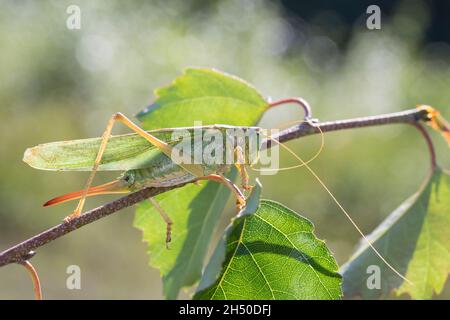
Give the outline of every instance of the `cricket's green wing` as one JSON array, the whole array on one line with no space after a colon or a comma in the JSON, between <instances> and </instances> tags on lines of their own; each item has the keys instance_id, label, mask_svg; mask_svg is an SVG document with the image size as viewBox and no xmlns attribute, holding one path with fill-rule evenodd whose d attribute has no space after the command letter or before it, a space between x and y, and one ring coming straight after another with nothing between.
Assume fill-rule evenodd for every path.
<instances>
[{"instance_id":1,"label":"cricket's green wing","mask_svg":"<svg viewBox=\"0 0 450 320\"><path fill-rule=\"evenodd\" d=\"M101 138L86 139L55 142L43 144L26 149L23 160L31 166L38 169L47 170L91 171L92 167L100 146ZM148 167L157 158L165 156L161 151L139 135L135 134L122 135L112 136L109 140L100 165L99 170L121 171ZM171 144L171 131L157 132L151 133L161 140Z\"/></svg>"}]
</instances>

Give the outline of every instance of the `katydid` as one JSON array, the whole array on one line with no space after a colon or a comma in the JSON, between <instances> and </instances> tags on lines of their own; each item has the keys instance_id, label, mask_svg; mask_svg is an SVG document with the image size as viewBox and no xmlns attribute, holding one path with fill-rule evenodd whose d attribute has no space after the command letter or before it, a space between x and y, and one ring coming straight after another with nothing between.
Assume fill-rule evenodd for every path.
<instances>
[{"instance_id":1,"label":"katydid","mask_svg":"<svg viewBox=\"0 0 450 320\"><path fill-rule=\"evenodd\" d=\"M46 170L59 170L92 171L84 189L54 198L45 203L44 207L76 199L80 199L74 212L64 219L68 221L80 215L87 197L102 194L127 193L147 187L164 187L203 180L210 180L220 182L230 189L236 199L237 209L241 210L246 204L246 199L241 189L223 175L234 165L239 171L243 189L250 189L246 167L254 164L249 144L235 146L236 137L227 134L226 129L237 129L246 133L253 132L260 142L260 136L267 138L280 145L292 154L301 164L293 167L305 166L327 192L363 238L377 255L393 272L406 281L411 282L392 267L365 236L351 217L311 167L307 164L317 157L318 153L306 161L258 127L239 127L224 125L214 125L197 127L169 128L145 131L121 113L116 113L110 119L102 137L98 138L46 143L26 150L24 156L24 161L34 168ZM196 130L217 130L223 134L224 148L220 149L224 154L233 154L231 163L204 162L192 163L174 162L172 158L173 153L180 141L178 132L191 132ZM124 171L118 179L102 185L91 187L96 171ZM172 222L168 215L154 199L149 199L167 224L166 237L166 246L171 240L171 228ZM115 121L120 121L136 133L116 136L110 135ZM314 125L308 114L304 121ZM322 138L322 143L319 154L323 146L323 133Z\"/></svg>"},{"instance_id":2,"label":"katydid","mask_svg":"<svg viewBox=\"0 0 450 320\"><path fill-rule=\"evenodd\" d=\"M49 206L75 199L80 199L74 212L64 219L68 221L80 215L84 205L86 197L104 194L127 193L147 187L164 187L202 180L212 180L223 184L230 189L236 198L238 211L245 206L246 200L244 194L237 186L223 175L230 169L231 165L235 165L239 172L241 177L243 189L252 189L248 184L248 176L245 166L250 164L249 145L236 145L235 141L236 137L232 137L227 130L234 129L246 133L253 132L258 139L262 131L259 127L237 127L225 125L215 125L196 127L170 128L146 131L135 124L121 113L116 113L110 119L102 138L87 139L57 142L44 144L25 150L24 161L34 168L46 170L61 170L92 171L84 189L54 198L45 203L44 206ZM174 149L181 140L179 133L191 133L195 136L195 131L203 131L214 130L223 136L223 159L228 154L232 154L232 163L219 162L205 163L175 163L172 159ZM124 171L118 179L108 183L91 187L96 171L112 171ZM133 130L134 134L112 136L111 132L115 121L120 121ZM167 225L167 232L166 243L171 241L170 229L172 222L169 217L152 197L151 202L160 213Z\"/></svg>"}]
</instances>

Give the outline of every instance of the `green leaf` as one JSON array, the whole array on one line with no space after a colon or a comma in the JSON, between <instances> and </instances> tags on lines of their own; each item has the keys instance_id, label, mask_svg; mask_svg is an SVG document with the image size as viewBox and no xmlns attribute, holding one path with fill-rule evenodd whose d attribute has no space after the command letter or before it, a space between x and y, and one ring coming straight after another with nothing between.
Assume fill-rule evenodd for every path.
<instances>
[{"instance_id":1,"label":"green leaf","mask_svg":"<svg viewBox=\"0 0 450 320\"><path fill-rule=\"evenodd\" d=\"M225 259L226 251L226 243L228 236L232 229L234 224L232 222L226 229L224 234L221 238L214 251L202 276L201 281L196 290L198 292L202 291L207 288L213 285L216 281L222 269L222 266ZM259 180L257 178L256 183L249 197L247 197L247 203L245 208L240 212L238 216L243 216L247 215L252 214L257 211L259 205L262 186Z\"/></svg>"},{"instance_id":2,"label":"green leaf","mask_svg":"<svg viewBox=\"0 0 450 320\"><path fill-rule=\"evenodd\" d=\"M218 246L205 272L206 281L211 283L212 275L211 269L216 269L218 258L225 253L225 257L220 274L209 287L202 282L199 286L199 290L193 298L198 299L335 299L339 299L341 295L341 276L337 273L338 267L330 252L323 241L317 239L313 233L314 226L310 221L278 203L268 200L261 200L259 208L253 213L248 212L233 221L228 228L224 239Z\"/></svg>"},{"instance_id":3,"label":"green leaf","mask_svg":"<svg viewBox=\"0 0 450 320\"><path fill-rule=\"evenodd\" d=\"M202 125L213 124L246 125L255 125L267 107L268 103L257 90L243 80L216 70L195 68L188 68L183 75L178 77L171 85L155 90L156 99L154 103L136 115L146 129L163 128L169 126L193 126L195 121L202 121Z\"/></svg>"},{"instance_id":4,"label":"green leaf","mask_svg":"<svg viewBox=\"0 0 450 320\"><path fill-rule=\"evenodd\" d=\"M180 288L194 285L200 278L205 257L215 227L225 206L230 193L226 188L216 182L207 182L200 186L190 185L166 193L156 198L174 222L170 250L165 249L165 226L158 212L146 202L138 205L134 225L143 231L144 240L149 243L148 250L150 258L150 265L160 269L163 279L164 295L169 299L177 298ZM187 69L184 75L178 77L171 86L156 90L157 100L152 106L138 114L138 118L143 121L142 126L148 130L157 128L170 127L192 126L194 120L201 120L203 125L219 123L249 126L255 125L268 104L257 91L242 80L217 71L205 69ZM233 180L236 174L234 169L229 178Z\"/></svg>"},{"instance_id":5,"label":"green leaf","mask_svg":"<svg viewBox=\"0 0 450 320\"><path fill-rule=\"evenodd\" d=\"M369 239L391 265L408 278L413 284L408 283L396 275L384 264L380 260L366 244L362 243L350 260L342 268L344 279L343 289L345 296L350 297L357 296L374 299L380 296L388 296L393 289L397 296L405 293L416 299L428 299L441 292L450 271L450 220L450 176L437 168L434 173L426 182L419 191L404 202L378 227L374 230ZM372 265L380 267L380 289L373 288L373 278L368 279L372 272L368 273L367 268Z\"/></svg>"},{"instance_id":6,"label":"green leaf","mask_svg":"<svg viewBox=\"0 0 450 320\"><path fill-rule=\"evenodd\" d=\"M148 244L148 251L151 267L159 268L163 278L164 295L169 299L175 299L182 287L193 285L200 279L204 258L211 240L212 233L218 221L229 196L229 191L219 183L206 183L202 186L190 185L165 193L156 198L159 203L169 215L174 223L172 227L172 240L169 251L165 246L166 228L165 223L149 201L142 202L137 207L134 226L143 231L143 238Z\"/></svg>"}]
</instances>

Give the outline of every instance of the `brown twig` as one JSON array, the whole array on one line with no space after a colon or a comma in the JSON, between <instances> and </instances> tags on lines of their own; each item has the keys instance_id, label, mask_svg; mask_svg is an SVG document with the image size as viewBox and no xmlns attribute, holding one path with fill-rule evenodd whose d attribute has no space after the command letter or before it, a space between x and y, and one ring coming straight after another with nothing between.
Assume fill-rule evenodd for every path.
<instances>
[{"instance_id":1,"label":"brown twig","mask_svg":"<svg viewBox=\"0 0 450 320\"><path fill-rule=\"evenodd\" d=\"M20 263L27 260L33 256L32 251L68 233L78 229L83 226L105 217L127 207L131 206L145 199L182 186L185 184L176 186L161 188L147 188L128 195L94 209L88 211L79 217L67 222L62 223L24 241L0 253L0 267L12 263ZM310 120L283 130L277 136L271 137L281 142L284 142L305 136L320 133L347 129L398 123L418 124L419 121L427 121L427 110L415 109L405 111L377 116L319 123ZM267 148L271 147L271 142L269 139L263 146ZM430 148L431 139L430 141L428 135L424 135ZM432 159L435 159L434 153L434 149L431 148ZM422 134L424 129L420 126ZM292 102L287 100L282 103Z\"/></svg>"},{"instance_id":2,"label":"brown twig","mask_svg":"<svg viewBox=\"0 0 450 320\"><path fill-rule=\"evenodd\" d=\"M317 123L310 121L305 121L299 124L283 130L277 135L272 136L272 138L278 140L279 142L283 142L314 134L324 133L334 131L356 128L375 126L400 123L413 124L417 123L420 121L428 121L427 115L428 111L421 109L411 109L409 110L387 114L342 120ZM266 142L268 147L270 147L271 143L270 140Z\"/></svg>"},{"instance_id":3,"label":"brown twig","mask_svg":"<svg viewBox=\"0 0 450 320\"><path fill-rule=\"evenodd\" d=\"M184 186L183 184L171 187L157 188L146 188L118 199L89 211L76 218L73 219L68 222L64 222L26 240L0 253L0 267L12 263L20 263L25 260L28 260L34 253L32 251L66 234L107 216L120 210L133 205L148 198L173 189Z\"/></svg>"}]
</instances>

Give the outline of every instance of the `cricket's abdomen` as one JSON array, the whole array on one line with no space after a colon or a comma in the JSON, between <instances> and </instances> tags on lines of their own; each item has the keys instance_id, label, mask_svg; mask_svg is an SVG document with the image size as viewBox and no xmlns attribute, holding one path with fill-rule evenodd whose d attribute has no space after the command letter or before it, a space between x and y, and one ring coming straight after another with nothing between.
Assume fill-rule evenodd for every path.
<instances>
[{"instance_id":1,"label":"cricket's abdomen","mask_svg":"<svg viewBox=\"0 0 450 320\"><path fill-rule=\"evenodd\" d=\"M195 180L195 176L188 172L183 170L178 169L170 170L173 168L161 168L156 169L145 168L143 169L139 169L126 171L122 177L128 184L130 191L138 190L147 187L166 187L188 182Z\"/></svg>"},{"instance_id":2,"label":"cricket's abdomen","mask_svg":"<svg viewBox=\"0 0 450 320\"><path fill-rule=\"evenodd\" d=\"M197 178L197 177L192 174L173 162L170 158L163 156L153 165L146 168L129 170L122 175L120 179L126 182L130 191L135 191L147 187L165 187L172 186L184 183L191 182ZM228 170L228 166L220 166L214 165L212 166L204 166L204 171L205 175L216 173L222 173Z\"/></svg>"}]
</instances>

